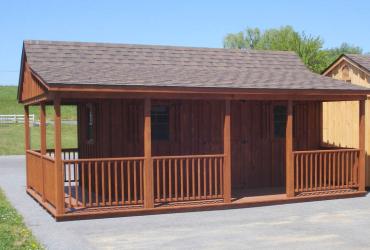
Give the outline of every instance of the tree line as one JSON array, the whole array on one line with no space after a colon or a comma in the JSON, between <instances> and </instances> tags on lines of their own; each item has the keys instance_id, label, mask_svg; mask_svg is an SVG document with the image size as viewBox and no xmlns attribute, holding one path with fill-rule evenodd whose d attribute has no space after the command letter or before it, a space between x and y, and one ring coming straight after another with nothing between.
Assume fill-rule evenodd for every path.
<instances>
[{"instance_id":1,"label":"tree line","mask_svg":"<svg viewBox=\"0 0 370 250\"><path fill-rule=\"evenodd\" d=\"M362 54L363 52L362 48L347 43L343 43L338 47L327 49L323 49L324 41L320 36L307 35L304 31L300 33L296 31L290 26L282 26L284 27L268 29L263 31L258 28L248 28L244 31L228 34L223 40L224 48L249 48L259 50L269 50L292 51L296 52L297 54L308 68L317 73L321 73L325 69L342 54L346 53L351 54Z\"/></svg>"}]
</instances>

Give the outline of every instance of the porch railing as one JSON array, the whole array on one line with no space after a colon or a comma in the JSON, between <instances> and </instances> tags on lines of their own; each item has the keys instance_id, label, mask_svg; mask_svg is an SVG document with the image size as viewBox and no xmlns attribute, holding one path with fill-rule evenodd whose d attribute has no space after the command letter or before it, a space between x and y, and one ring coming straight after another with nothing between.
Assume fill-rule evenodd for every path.
<instances>
[{"instance_id":1,"label":"porch railing","mask_svg":"<svg viewBox=\"0 0 370 250\"><path fill-rule=\"evenodd\" d=\"M27 176L28 184L31 189L36 192L41 196L43 201L48 201L51 205L55 206L55 192L56 188L55 181L55 163L54 159L46 155L42 155L38 152L30 150L26 150L27 168Z\"/></svg>"},{"instance_id":2,"label":"porch railing","mask_svg":"<svg viewBox=\"0 0 370 250\"><path fill-rule=\"evenodd\" d=\"M223 177L224 155L194 155L190 156L165 156L153 157L154 183L154 201L158 203L167 202L173 202L195 200L205 200L221 198L223 197Z\"/></svg>"},{"instance_id":3,"label":"porch railing","mask_svg":"<svg viewBox=\"0 0 370 250\"><path fill-rule=\"evenodd\" d=\"M121 205L139 205L143 204L143 165L144 157L127 157L125 158L112 158L90 159L63 160L62 164L66 173L66 182L64 188L66 196L66 203L67 207L72 209L90 207L114 206Z\"/></svg>"},{"instance_id":4,"label":"porch railing","mask_svg":"<svg viewBox=\"0 0 370 250\"><path fill-rule=\"evenodd\" d=\"M305 192L318 191L342 189L354 188L358 188L358 171L359 149L336 149L332 150L323 150L301 151L293 151L294 161L294 177L295 179L294 184L295 192Z\"/></svg>"}]
</instances>

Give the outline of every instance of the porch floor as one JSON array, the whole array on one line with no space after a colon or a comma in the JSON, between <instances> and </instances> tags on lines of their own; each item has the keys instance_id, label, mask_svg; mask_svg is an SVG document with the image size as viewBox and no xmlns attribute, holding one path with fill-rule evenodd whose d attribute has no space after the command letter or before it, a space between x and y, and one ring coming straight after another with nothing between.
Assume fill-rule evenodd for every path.
<instances>
[{"instance_id":1,"label":"porch floor","mask_svg":"<svg viewBox=\"0 0 370 250\"><path fill-rule=\"evenodd\" d=\"M125 206L117 205L102 207L85 207L79 206L72 208L67 208L65 214L61 216L55 216L55 210L47 202L43 202L40 195L31 189L27 190L29 194L54 215L57 220L87 219L91 218L123 216L180 212L201 211L221 209L227 209L279 204L308 201L324 200L331 199L356 197L365 195L367 192L361 192L354 189L330 190L325 191L307 192L298 194L294 197L287 197L283 188L262 188L260 189L243 189L233 190L233 195L232 202L228 204L224 203L222 199L194 201L173 202L163 203L156 203L154 208L147 209L140 205Z\"/></svg>"},{"instance_id":2,"label":"porch floor","mask_svg":"<svg viewBox=\"0 0 370 250\"><path fill-rule=\"evenodd\" d=\"M233 190L233 196L231 204L225 204L222 199L194 201L173 202L163 203L156 203L154 208L146 209L141 205L124 206L116 205L104 207L77 207L69 211L61 217L55 219L59 220L80 219L88 218L124 216L135 215L152 214L178 212L195 211L200 211L220 209L238 208L289 203L296 202L311 201L328 199L356 197L365 195L367 192L360 192L355 189L332 190L301 193L296 195L295 197L287 197L284 192L284 188L261 188L257 189L243 189Z\"/></svg>"}]
</instances>

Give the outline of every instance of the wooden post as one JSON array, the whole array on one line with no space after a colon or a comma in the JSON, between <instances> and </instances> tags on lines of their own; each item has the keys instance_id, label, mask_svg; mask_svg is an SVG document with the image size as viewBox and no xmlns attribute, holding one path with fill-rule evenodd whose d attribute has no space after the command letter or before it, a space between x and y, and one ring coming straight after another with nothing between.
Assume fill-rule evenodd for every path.
<instances>
[{"instance_id":1,"label":"wooden post","mask_svg":"<svg viewBox=\"0 0 370 250\"><path fill-rule=\"evenodd\" d=\"M151 141L151 101L149 97L144 100L144 159L144 208L154 208L154 189L153 172L152 164Z\"/></svg>"},{"instance_id":2,"label":"wooden post","mask_svg":"<svg viewBox=\"0 0 370 250\"><path fill-rule=\"evenodd\" d=\"M29 181L28 158L27 150L30 150L30 135L29 116L29 106L25 105L24 108L24 119L25 137L25 142L26 160L26 185L27 189L30 188Z\"/></svg>"},{"instance_id":3,"label":"wooden post","mask_svg":"<svg viewBox=\"0 0 370 250\"><path fill-rule=\"evenodd\" d=\"M291 99L290 101L289 99L287 108L286 127L286 193L288 197L292 197L295 195L294 192L294 172L293 151L293 103Z\"/></svg>"},{"instance_id":4,"label":"wooden post","mask_svg":"<svg viewBox=\"0 0 370 250\"><path fill-rule=\"evenodd\" d=\"M40 146L41 160L42 176L40 177L38 177L42 179L42 199L45 203L46 200L45 195L45 166L43 158L44 155L46 155L46 120L45 103L41 103L40 106Z\"/></svg>"},{"instance_id":5,"label":"wooden post","mask_svg":"<svg viewBox=\"0 0 370 250\"><path fill-rule=\"evenodd\" d=\"M231 201L231 121L230 100L225 100L224 126L224 169L223 184L224 182L223 190L224 202L226 203L230 203Z\"/></svg>"},{"instance_id":6,"label":"wooden post","mask_svg":"<svg viewBox=\"0 0 370 250\"><path fill-rule=\"evenodd\" d=\"M64 213L64 190L63 169L61 155L62 155L61 148L62 150L61 139L61 118L60 97L56 96L54 100L54 143L55 153L54 151L55 157L55 168L56 172L55 176L56 180L55 179L56 187L56 215L60 215Z\"/></svg>"},{"instance_id":7,"label":"wooden post","mask_svg":"<svg viewBox=\"0 0 370 250\"><path fill-rule=\"evenodd\" d=\"M358 174L359 182L359 191L365 191L365 156L366 158L365 151L365 100L360 100L359 103L359 151L360 149L359 158Z\"/></svg>"}]
</instances>

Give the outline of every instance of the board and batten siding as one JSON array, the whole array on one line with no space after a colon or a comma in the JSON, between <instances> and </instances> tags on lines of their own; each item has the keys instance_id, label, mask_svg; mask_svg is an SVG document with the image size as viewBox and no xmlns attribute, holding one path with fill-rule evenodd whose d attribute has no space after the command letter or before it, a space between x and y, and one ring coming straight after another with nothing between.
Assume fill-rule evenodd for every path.
<instances>
[{"instance_id":1,"label":"board and batten siding","mask_svg":"<svg viewBox=\"0 0 370 250\"><path fill-rule=\"evenodd\" d=\"M341 102L329 102L323 103L323 143L325 144L346 147L358 148L359 144L358 137L359 129L359 106L358 101L345 101ZM324 73L324 75L334 78L334 79L346 81L350 84L354 84L367 87L370 87L370 75L350 63L347 60L342 59L329 71ZM368 99L366 102L366 114L365 121L366 125L365 136L366 162L366 186L370 186L370 117L369 113L370 109L370 103Z\"/></svg>"},{"instance_id":2,"label":"board and batten siding","mask_svg":"<svg viewBox=\"0 0 370 250\"><path fill-rule=\"evenodd\" d=\"M285 136L278 138L274 136L273 108L277 105L286 105L286 102L256 101L231 101L231 110L232 188L241 188L281 187L285 185ZM80 158L119 157L143 156L143 100L102 100L93 102L95 122L94 126L93 141L86 141L87 113L87 104L78 104L79 142L79 148ZM166 104L169 108L169 140L152 140L152 156L180 155L223 154L223 127L224 101L191 101L187 100L161 101L152 100L152 105ZM317 102L299 102L294 104L294 149L298 150L313 149L318 149L321 141L320 129L321 103Z\"/></svg>"}]
</instances>

